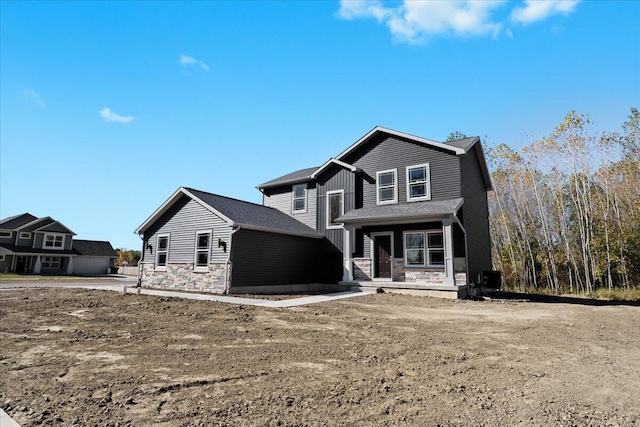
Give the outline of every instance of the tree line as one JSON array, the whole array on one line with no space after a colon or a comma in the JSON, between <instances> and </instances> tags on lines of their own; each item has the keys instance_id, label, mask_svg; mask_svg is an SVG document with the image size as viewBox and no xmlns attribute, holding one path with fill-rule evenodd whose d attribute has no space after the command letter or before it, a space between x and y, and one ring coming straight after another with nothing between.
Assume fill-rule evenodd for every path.
<instances>
[{"instance_id":1,"label":"tree line","mask_svg":"<svg viewBox=\"0 0 640 427\"><path fill-rule=\"evenodd\" d=\"M141 250L132 250L123 248L119 248L115 250L117 251L118 256L116 260L116 265L124 265L124 261L130 266L136 266L141 258Z\"/></svg>"},{"instance_id":2,"label":"tree line","mask_svg":"<svg viewBox=\"0 0 640 427\"><path fill-rule=\"evenodd\" d=\"M505 286L523 291L545 289L552 292L592 293L598 289L632 288L640 286L640 113L633 108L618 132L594 132L588 116L574 112L569 113L550 135L519 149L511 148L504 144L487 151L494 189L489 195L490 228L494 269L501 270Z\"/></svg>"}]
</instances>

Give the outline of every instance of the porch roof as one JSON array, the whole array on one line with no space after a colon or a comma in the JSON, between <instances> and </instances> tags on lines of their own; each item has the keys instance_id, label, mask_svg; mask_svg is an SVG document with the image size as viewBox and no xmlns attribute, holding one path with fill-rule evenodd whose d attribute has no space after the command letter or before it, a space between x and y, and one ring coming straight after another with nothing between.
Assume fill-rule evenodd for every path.
<instances>
[{"instance_id":1,"label":"porch roof","mask_svg":"<svg viewBox=\"0 0 640 427\"><path fill-rule=\"evenodd\" d=\"M34 248L27 246L18 246L11 244L0 244L0 254L25 255L40 255L45 256L62 255L74 256L78 254L72 250L46 250L39 248Z\"/></svg>"},{"instance_id":2,"label":"porch roof","mask_svg":"<svg viewBox=\"0 0 640 427\"><path fill-rule=\"evenodd\" d=\"M455 199L436 200L410 203L394 204L354 209L336 219L338 223L352 224L371 224L397 222L404 222L447 217L456 213L463 203L463 198L453 198Z\"/></svg>"}]
</instances>

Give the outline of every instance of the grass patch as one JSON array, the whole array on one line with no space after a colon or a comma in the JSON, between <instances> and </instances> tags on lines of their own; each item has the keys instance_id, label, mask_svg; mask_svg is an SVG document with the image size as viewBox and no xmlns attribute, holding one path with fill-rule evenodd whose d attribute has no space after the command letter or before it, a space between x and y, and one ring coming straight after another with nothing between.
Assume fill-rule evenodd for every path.
<instances>
[{"instance_id":1,"label":"grass patch","mask_svg":"<svg viewBox=\"0 0 640 427\"><path fill-rule=\"evenodd\" d=\"M0 273L0 281L27 281L31 282L36 281L58 281L81 280L87 280L88 277L68 275L25 275L13 273Z\"/></svg>"},{"instance_id":2,"label":"grass patch","mask_svg":"<svg viewBox=\"0 0 640 427\"><path fill-rule=\"evenodd\" d=\"M505 288L504 290L512 292L520 292L527 294L531 294L555 296L564 296L595 299L600 300L619 301L640 302L640 288L615 288L611 291L607 288L599 288L592 292L587 294L583 293L570 292L569 289L565 289L558 293L548 288L528 288L523 292L519 289L515 288Z\"/></svg>"}]
</instances>

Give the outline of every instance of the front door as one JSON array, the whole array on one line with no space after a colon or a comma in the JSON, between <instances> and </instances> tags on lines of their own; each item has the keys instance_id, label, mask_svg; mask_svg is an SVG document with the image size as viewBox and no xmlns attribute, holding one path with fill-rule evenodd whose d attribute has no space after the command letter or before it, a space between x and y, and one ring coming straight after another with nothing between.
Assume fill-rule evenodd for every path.
<instances>
[{"instance_id":1,"label":"front door","mask_svg":"<svg viewBox=\"0 0 640 427\"><path fill-rule=\"evenodd\" d=\"M20 273L19 274L27 272L28 267L27 264L27 257L23 256L19 256L18 258L17 256L16 267L16 273Z\"/></svg>"},{"instance_id":2,"label":"front door","mask_svg":"<svg viewBox=\"0 0 640 427\"><path fill-rule=\"evenodd\" d=\"M391 266L392 249L391 248L391 235L376 235L374 238L374 242L375 264L374 262L375 272L374 277L381 279L391 279L392 275Z\"/></svg>"}]
</instances>

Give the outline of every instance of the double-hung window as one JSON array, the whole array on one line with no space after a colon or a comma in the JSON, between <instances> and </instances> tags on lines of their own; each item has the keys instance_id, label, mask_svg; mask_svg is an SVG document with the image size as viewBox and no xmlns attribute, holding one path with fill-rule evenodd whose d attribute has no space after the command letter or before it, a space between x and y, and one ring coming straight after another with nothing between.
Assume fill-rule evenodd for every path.
<instances>
[{"instance_id":1,"label":"double-hung window","mask_svg":"<svg viewBox=\"0 0 640 427\"><path fill-rule=\"evenodd\" d=\"M194 269L199 269L204 270L208 269L208 264L211 245L211 230L205 231L196 231L195 255L194 264Z\"/></svg>"},{"instance_id":2,"label":"double-hung window","mask_svg":"<svg viewBox=\"0 0 640 427\"><path fill-rule=\"evenodd\" d=\"M162 234L157 236L156 261L156 269L166 269L168 259L169 250L170 234Z\"/></svg>"},{"instance_id":3,"label":"double-hung window","mask_svg":"<svg viewBox=\"0 0 640 427\"><path fill-rule=\"evenodd\" d=\"M407 192L407 201L415 201L428 200L431 198L430 189L430 174L429 163L425 164L410 166L406 168Z\"/></svg>"},{"instance_id":4,"label":"double-hung window","mask_svg":"<svg viewBox=\"0 0 640 427\"><path fill-rule=\"evenodd\" d=\"M342 190L335 191L330 191L326 193L326 228L329 229L341 228L342 224L337 222L336 219L344 214L344 205L343 201L344 191Z\"/></svg>"},{"instance_id":5,"label":"double-hung window","mask_svg":"<svg viewBox=\"0 0 640 427\"><path fill-rule=\"evenodd\" d=\"M405 265L419 267L435 267L444 266L444 240L442 231L413 231L404 233L405 245Z\"/></svg>"},{"instance_id":6,"label":"double-hung window","mask_svg":"<svg viewBox=\"0 0 640 427\"><path fill-rule=\"evenodd\" d=\"M397 169L392 169L390 170L380 171L376 173L376 181L377 191L376 198L377 204L384 204L397 203Z\"/></svg>"},{"instance_id":7,"label":"double-hung window","mask_svg":"<svg viewBox=\"0 0 640 427\"><path fill-rule=\"evenodd\" d=\"M43 247L45 249L64 249L64 242L65 236L60 234L44 234Z\"/></svg>"},{"instance_id":8,"label":"double-hung window","mask_svg":"<svg viewBox=\"0 0 640 427\"><path fill-rule=\"evenodd\" d=\"M307 187L307 183L303 184L293 185L292 200L292 211L295 213L302 213L306 212Z\"/></svg>"}]
</instances>

